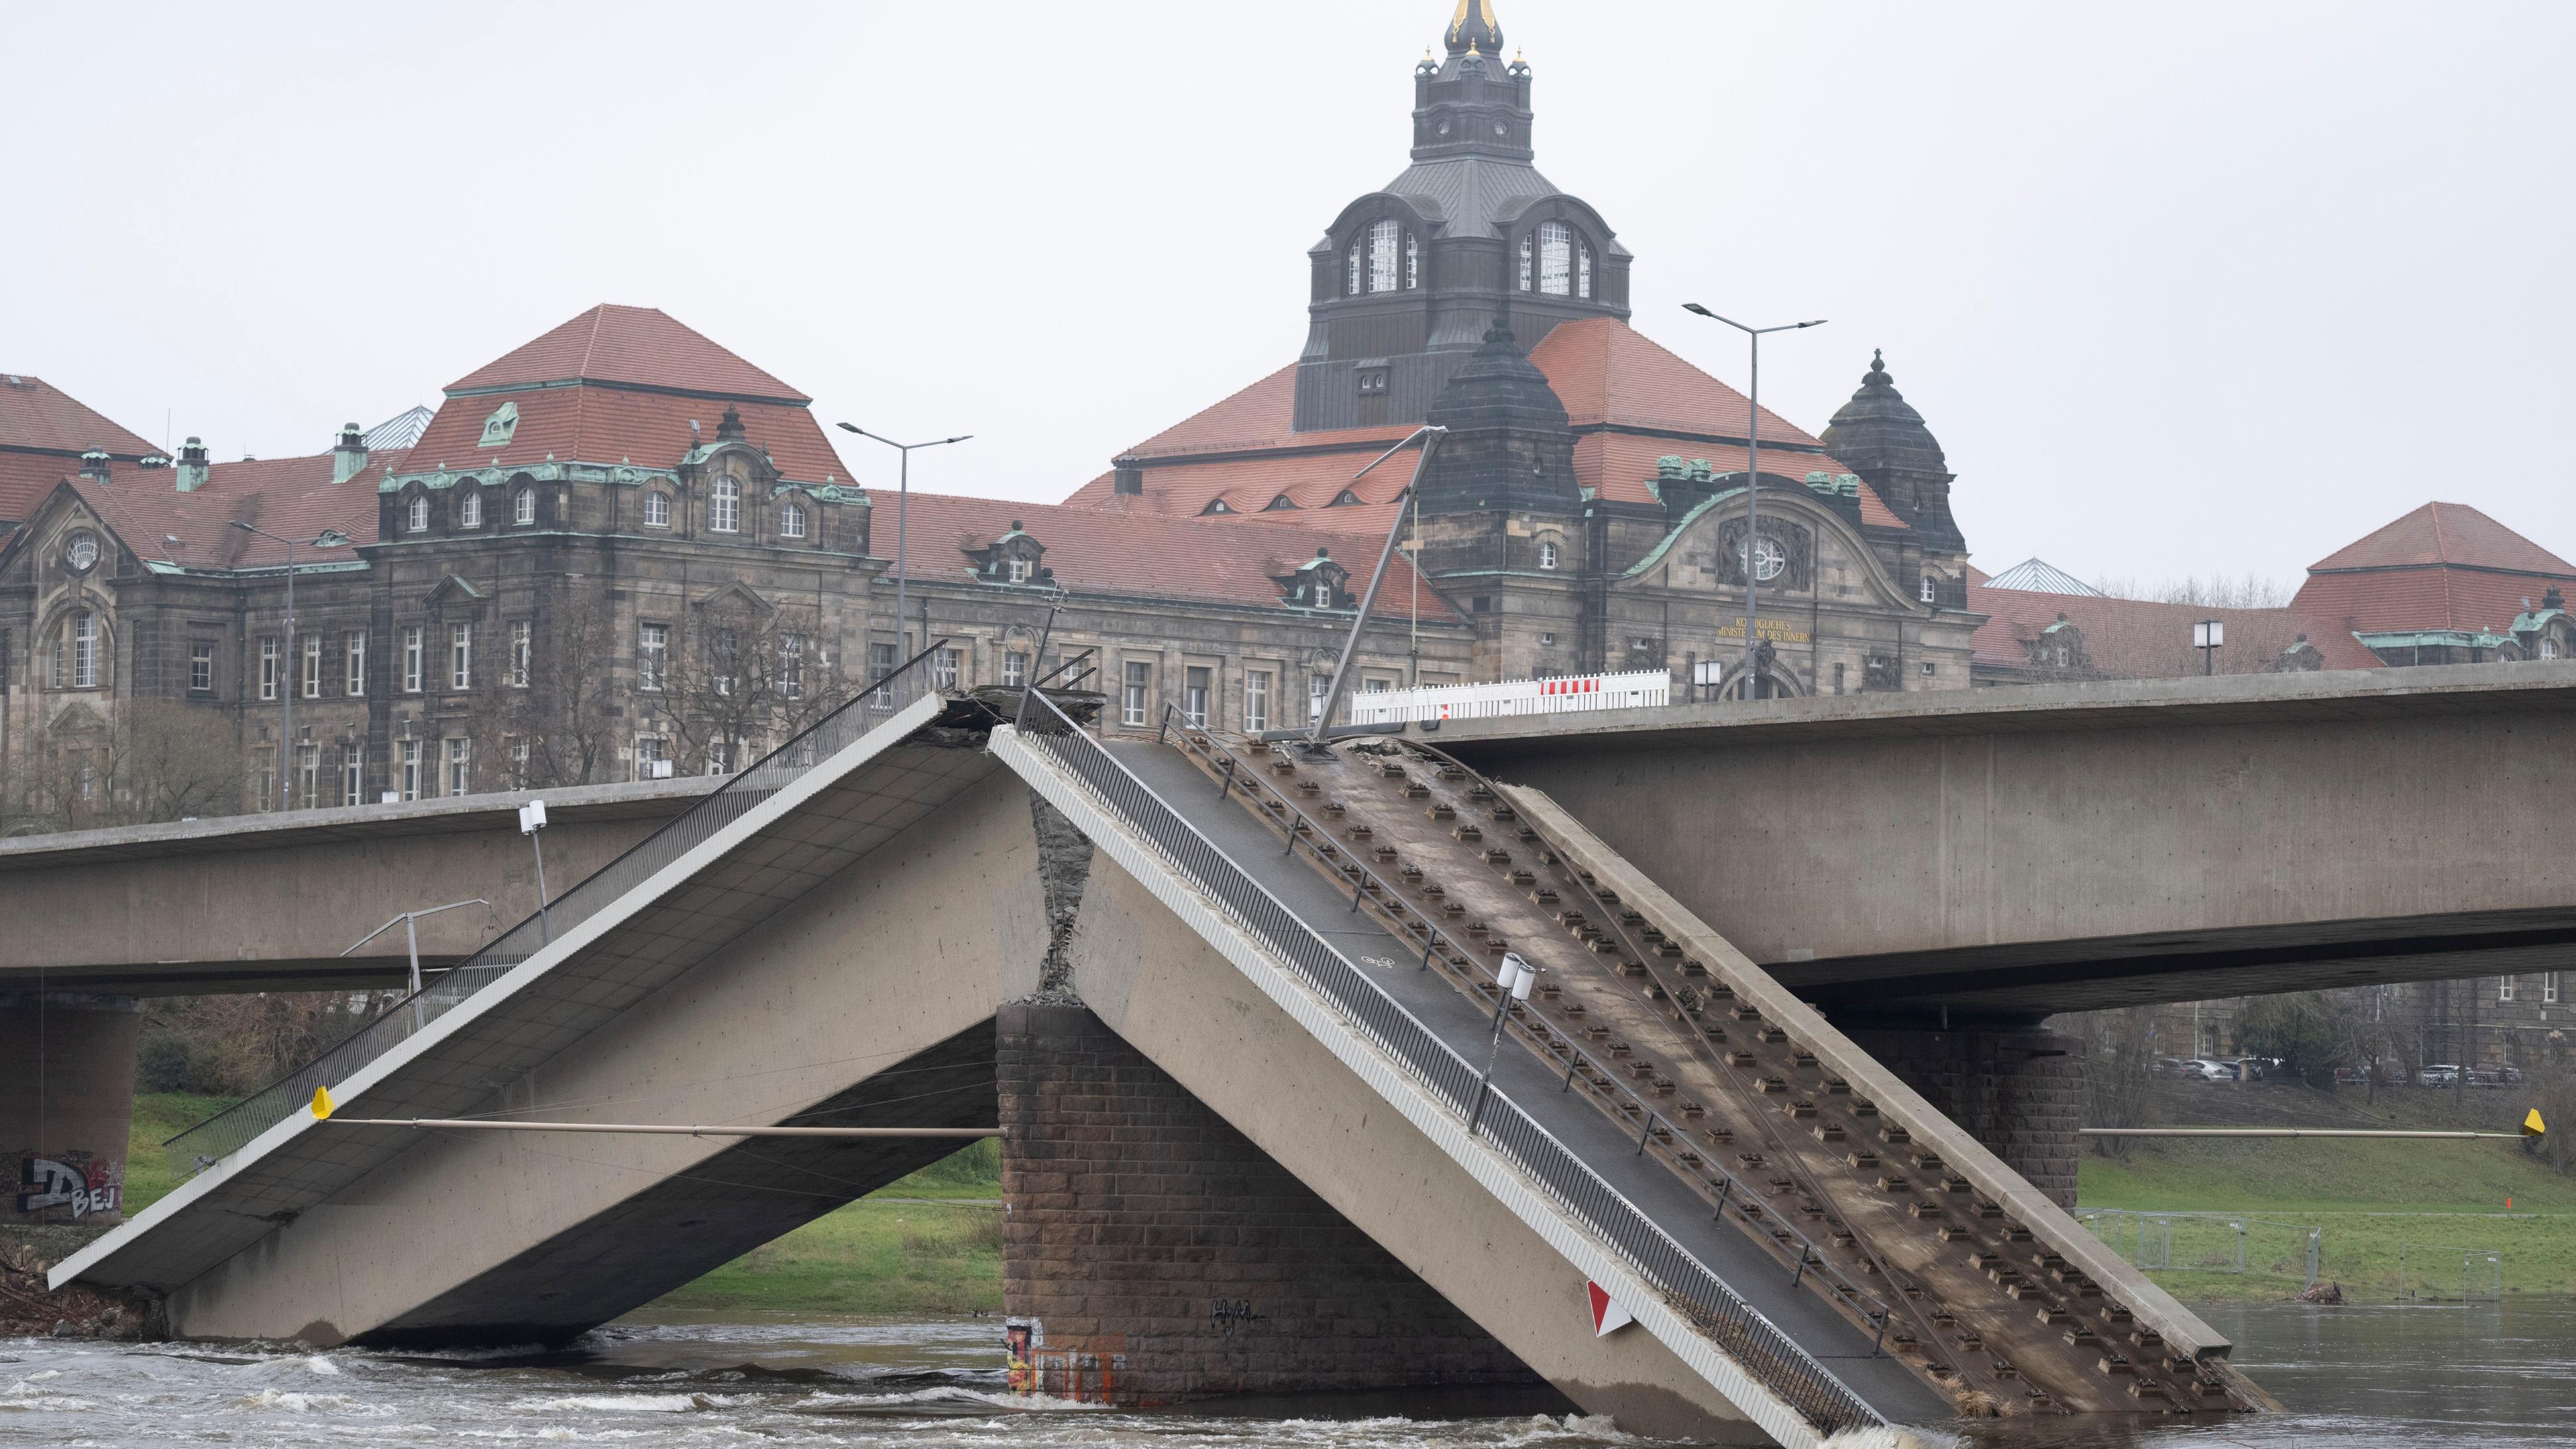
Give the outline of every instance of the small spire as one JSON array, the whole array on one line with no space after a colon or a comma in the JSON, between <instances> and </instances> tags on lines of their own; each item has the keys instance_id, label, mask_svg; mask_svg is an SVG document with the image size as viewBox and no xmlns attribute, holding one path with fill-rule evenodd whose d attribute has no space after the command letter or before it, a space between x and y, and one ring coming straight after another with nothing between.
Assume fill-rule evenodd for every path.
<instances>
[{"instance_id":1,"label":"small spire","mask_svg":"<svg viewBox=\"0 0 2576 1449\"><path fill-rule=\"evenodd\" d=\"M1450 54L1477 53L1484 55L1499 55L1504 37L1489 0L1459 0L1445 35L1445 41Z\"/></svg>"},{"instance_id":2,"label":"small spire","mask_svg":"<svg viewBox=\"0 0 2576 1449\"><path fill-rule=\"evenodd\" d=\"M1874 348L1871 367L1863 380L1864 386L1892 384L1892 377L1885 369L1882 349Z\"/></svg>"}]
</instances>

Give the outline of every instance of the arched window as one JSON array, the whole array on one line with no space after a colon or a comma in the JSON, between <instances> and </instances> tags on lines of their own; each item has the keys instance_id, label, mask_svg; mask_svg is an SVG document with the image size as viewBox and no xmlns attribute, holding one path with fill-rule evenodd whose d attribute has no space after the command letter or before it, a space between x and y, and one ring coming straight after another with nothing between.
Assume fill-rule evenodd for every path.
<instances>
[{"instance_id":1,"label":"arched window","mask_svg":"<svg viewBox=\"0 0 2576 1449\"><path fill-rule=\"evenodd\" d=\"M521 525L530 525L536 523L536 494L534 488L523 488L516 493L514 501L514 521Z\"/></svg>"},{"instance_id":2,"label":"arched window","mask_svg":"<svg viewBox=\"0 0 2576 1449\"><path fill-rule=\"evenodd\" d=\"M1394 219L1382 219L1372 224L1369 233L1369 259L1368 290L1373 293L1394 291L1398 288L1400 256L1399 251L1401 229Z\"/></svg>"},{"instance_id":3,"label":"arched window","mask_svg":"<svg viewBox=\"0 0 2576 1449\"><path fill-rule=\"evenodd\" d=\"M646 526L656 528L668 528L670 521L670 496L660 491L651 491L644 496L643 521Z\"/></svg>"},{"instance_id":4,"label":"arched window","mask_svg":"<svg viewBox=\"0 0 2576 1449\"><path fill-rule=\"evenodd\" d=\"M1404 287L1409 290L1419 288L1419 241L1416 235L1408 231L1404 240Z\"/></svg>"},{"instance_id":5,"label":"arched window","mask_svg":"<svg viewBox=\"0 0 2576 1449\"><path fill-rule=\"evenodd\" d=\"M739 527L740 483L729 475L719 475L714 481L710 496L709 527L712 532L727 533L737 532Z\"/></svg>"},{"instance_id":6,"label":"arched window","mask_svg":"<svg viewBox=\"0 0 2576 1449\"><path fill-rule=\"evenodd\" d=\"M1234 511L1221 495L1205 506L1203 513L1212 515L1232 513Z\"/></svg>"},{"instance_id":7,"label":"arched window","mask_svg":"<svg viewBox=\"0 0 2576 1449\"><path fill-rule=\"evenodd\" d=\"M1538 565L1543 570L1553 570L1558 567L1559 557L1557 544L1552 541L1541 541L1538 547Z\"/></svg>"},{"instance_id":8,"label":"arched window","mask_svg":"<svg viewBox=\"0 0 2576 1449\"><path fill-rule=\"evenodd\" d=\"M467 529L480 528L482 521L482 507L479 493L469 492L463 496L460 506L460 525Z\"/></svg>"},{"instance_id":9,"label":"arched window","mask_svg":"<svg viewBox=\"0 0 2576 1449\"><path fill-rule=\"evenodd\" d=\"M1354 239L1350 246L1346 261L1346 295L1358 295L1362 288L1363 242Z\"/></svg>"},{"instance_id":10,"label":"arched window","mask_svg":"<svg viewBox=\"0 0 2576 1449\"><path fill-rule=\"evenodd\" d=\"M419 493L414 495L409 507L408 524L408 532L424 532L429 528L430 506L426 493Z\"/></svg>"},{"instance_id":11,"label":"arched window","mask_svg":"<svg viewBox=\"0 0 2576 1449\"><path fill-rule=\"evenodd\" d=\"M788 502L780 510L780 535L785 538L800 539L806 536L806 516L804 506L794 502Z\"/></svg>"},{"instance_id":12,"label":"arched window","mask_svg":"<svg viewBox=\"0 0 2576 1449\"><path fill-rule=\"evenodd\" d=\"M1571 229L1562 222L1550 221L1541 224L1537 232L1539 292L1547 295L1564 296L1571 294L1574 240Z\"/></svg>"},{"instance_id":13,"label":"arched window","mask_svg":"<svg viewBox=\"0 0 2576 1449\"><path fill-rule=\"evenodd\" d=\"M1533 289L1535 243L1533 235L1525 234L1520 243L1518 283L1519 289L1526 292Z\"/></svg>"},{"instance_id":14,"label":"arched window","mask_svg":"<svg viewBox=\"0 0 2576 1449\"><path fill-rule=\"evenodd\" d=\"M1577 244L1577 296L1589 300L1593 295L1593 254L1589 246L1578 239Z\"/></svg>"},{"instance_id":15,"label":"arched window","mask_svg":"<svg viewBox=\"0 0 2576 1449\"><path fill-rule=\"evenodd\" d=\"M54 682L56 687L85 690L97 688L99 676L99 628L97 616L93 611L83 610L75 613L67 620L56 658Z\"/></svg>"},{"instance_id":16,"label":"arched window","mask_svg":"<svg viewBox=\"0 0 2576 1449\"><path fill-rule=\"evenodd\" d=\"M1927 571L1920 578L1919 598L1922 603L1931 604L1935 602L1936 589L1934 576Z\"/></svg>"}]
</instances>

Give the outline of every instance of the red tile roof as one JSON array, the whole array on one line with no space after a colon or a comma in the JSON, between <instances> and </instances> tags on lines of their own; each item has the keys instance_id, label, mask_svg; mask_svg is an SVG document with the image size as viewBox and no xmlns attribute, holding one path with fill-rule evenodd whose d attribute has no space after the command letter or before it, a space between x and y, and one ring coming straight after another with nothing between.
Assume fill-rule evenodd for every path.
<instances>
[{"instance_id":1,"label":"red tile roof","mask_svg":"<svg viewBox=\"0 0 2576 1449\"><path fill-rule=\"evenodd\" d=\"M1745 396L1614 318L1592 318L1559 324L1530 353L1530 360L1545 372L1577 428L1595 424L1670 430L1709 437L1747 438L1750 405ZM1764 408L1761 426L1762 440L1817 446L1817 439Z\"/></svg>"},{"instance_id":2,"label":"red tile roof","mask_svg":"<svg viewBox=\"0 0 2576 1449\"><path fill-rule=\"evenodd\" d=\"M2576 568L2471 506L2432 501L2311 565L2311 571L2446 564L2520 571L2576 579Z\"/></svg>"},{"instance_id":3,"label":"red tile roof","mask_svg":"<svg viewBox=\"0 0 2576 1449\"><path fill-rule=\"evenodd\" d=\"M602 304L449 385L449 393L581 380L803 404L811 399L658 309Z\"/></svg>"},{"instance_id":4,"label":"red tile roof","mask_svg":"<svg viewBox=\"0 0 2576 1449\"><path fill-rule=\"evenodd\" d=\"M1211 601L1256 608L1283 608L1274 577L1286 575L1324 546L1354 575L1353 590L1363 587L1384 538L1307 528L1245 529L1220 521L915 492L911 495L907 567L914 577L961 583L973 581L974 562L963 549L984 547L1008 531L1014 519L1045 549L1044 562L1061 585L1077 593ZM1410 610L1415 594L1408 564L1400 557L1391 561L1377 617L1399 616ZM879 495L872 529L875 553L891 558L896 530L893 499ZM1423 618L1450 621L1459 617L1428 587L1417 591Z\"/></svg>"},{"instance_id":5,"label":"red tile roof","mask_svg":"<svg viewBox=\"0 0 2576 1449\"><path fill-rule=\"evenodd\" d=\"M333 483L334 457L330 454L214 464L204 487L179 493L172 469L113 468L107 483L75 477L71 485L85 504L139 557L207 570L273 567L285 563L284 546L232 526L236 520L284 537L306 540L334 528L361 545L378 541L378 485L388 471L401 467L405 454L391 450L373 455L367 468L344 482ZM355 560L353 550L298 550L298 562Z\"/></svg>"},{"instance_id":6,"label":"red tile roof","mask_svg":"<svg viewBox=\"0 0 2576 1449\"><path fill-rule=\"evenodd\" d=\"M1990 616L1974 635L1974 659L1980 664L2022 667L2031 663L2026 644L2062 617L2082 632L2090 662L2099 675L2116 678L2165 678L2202 673L2202 653L2191 646L2194 624L2208 619L2226 623L2226 643L2211 660L2215 673L2257 673L2277 662L2302 634L2322 653L2326 669L2380 668L2380 661L2335 620L2313 616L2298 609L2224 609L2198 605L1990 588L1972 571L1967 597L1968 610Z\"/></svg>"},{"instance_id":7,"label":"red tile roof","mask_svg":"<svg viewBox=\"0 0 2576 1449\"><path fill-rule=\"evenodd\" d=\"M2552 583L2576 583L2576 568L2470 506L2440 502L2426 504L2314 564L2290 607L2359 632L2454 629L2500 632Z\"/></svg>"},{"instance_id":8,"label":"red tile roof","mask_svg":"<svg viewBox=\"0 0 2576 1449\"><path fill-rule=\"evenodd\" d=\"M21 519L65 476L77 471L79 455L94 448L129 462L159 451L158 447L33 375L0 372L0 519Z\"/></svg>"},{"instance_id":9,"label":"red tile roof","mask_svg":"<svg viewBox=\"0 0 2576 1449\"><path fill-rule=\"evenodd\" d=\"M659 468L674 467L696 440L713 444L726 403L713 399L618 387L569 386L506 395L469 395L445 400L411 452L421 470L440 465L454 469L524 466L547 460L612 465L624 462ZM768 448L772 462L785 477L804 483L851 482L850 470L805 405L738 402L748 442ZM509 445L499 450L478 450L485 421L505 400L519 407L519 420ZM701 433L694 441L688 424L695 419Z\"/></svg>"}]
</instances>

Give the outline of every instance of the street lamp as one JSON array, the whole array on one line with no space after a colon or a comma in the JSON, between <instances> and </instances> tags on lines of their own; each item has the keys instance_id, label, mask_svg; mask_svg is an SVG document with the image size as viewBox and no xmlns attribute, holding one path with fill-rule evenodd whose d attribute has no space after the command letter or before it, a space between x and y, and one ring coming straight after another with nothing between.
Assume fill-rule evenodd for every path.
<instances>
[{"instance_id":1,"label":"street lamp","mask_svg":"<svg viewBox=\"0 0 2576 1449\"><path fill-rule=\"evenodd\" d=\"M2214 652L2224 646L2224 622L2216 619L2193 624L2193 646L2204 653L2204 676L2214 673Z\"/></svg>"},{"instance_id":2,"label":"street lamp","mask_svg":"<svg viewBox=\"0 0 2576 1449\"><path fill-rule=\"evenodd\" d=\"M278 684L282 710L281 735L279 745L279 809L286 810L292 808L292 780L287 751L291 748L293 683L291 679L296 642L294 603L295 571L294 551L300 543L235 519L233 527L282 544L286 550L286 618ZM301 546L326 549L350 546L352 538L338 530L326 528L310 540L300 541Z\"/></svg>"},{"instance_id":3,"label":"street lamp","mask_svg":"<svg viewBox=\"0 0 2576 1449\"><path fill-rule=\"evenodd\" d=\"M1758 328L1723 317L1699 303L1684 303L1685 310L1702 317L1718 321L1747 334L1751 351L1751 386L1748 417L1747 522L1742 561L1747 581L1747 609L1745 619L1745 697L1749 700L1758 696L1758 677L1754 672L1757 662L1758 575L1755 550L1758 534L1759 341L1762 336L1774 332L1803 329L1823 324L1823 319Z\"/></svg>"},{"instance_id":4,"label":"street lamp","mask_svg":"<svg viewBox=\"0 0 2576 1449\"><path fill-rule=\"evenodd\" d=\"M905 590L908 564L907 553L908 477L909 452L915 449L952 444L968 440L972 435L960 435L914 444L903 444L870 432L848 421L841 421L836 425L844 430L896 448L900 455L896 576L897 594L896 603L897 661L908 657L905 615Z\"/></svg>"}]
</instances>

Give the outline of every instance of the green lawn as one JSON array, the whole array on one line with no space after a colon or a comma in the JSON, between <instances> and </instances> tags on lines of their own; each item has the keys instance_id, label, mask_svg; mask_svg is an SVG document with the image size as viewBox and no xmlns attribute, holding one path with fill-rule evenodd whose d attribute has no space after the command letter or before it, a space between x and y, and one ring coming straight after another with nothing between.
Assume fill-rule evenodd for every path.
<instances>
[{"instance_id":1,"label":"green lawn","mask_svg":"<svg viewBox=\"0 0 2576 1449\"><path fill-rule=\"evenodd\" d=\"M126 1169L124 1211L129 1217L174 1189L181 1179L170 1171L161 1144L172 1136L232 1105L233 1099L180 1093L138 1093L135 1098Z\"/></svg>"},{"instance_id":2,"label":"green lawn","mask_svg":"<svg viewBox=\"0 0 2576 1449\"><path fill-rule=\"evenodd\" d=\"M2576 1180L2559 1175L2511 1142L2384 1139L2149 1139L2133 1142L2126 1163L2087 1154L2080 1164L2079 1200L2085 1208L2223 1211L2248 1222L2253 1273L2158 1270L2151 1276L2181 1297L2211 1299L2275 1299L2297 1291L2303 1255L2293 1224L2322 1227L2320 1277L2339 1282L2347 1296L2385 1301L2398 1293L2399 1244L2501 1251L2506 1294L2576 1294ZM2260 1087L2260 1120L2314 1125L2416 1127L2468 1125L2491 1130L2514 1116L2500 1092L2466 1104L2418 1093L2386 1094L2364 1117L2355 1099L2286 1088ZM2248 1118L2229 1098L2167 1095L2159 1104L2158 1119L2204 1126ZM2233 1234L2222 1226L2186 1225L2176 1240L2176 1262L2232 1251ZM2459 1291L2456 1254L2445 1277Z\"/></svg>"}]
</instances>

